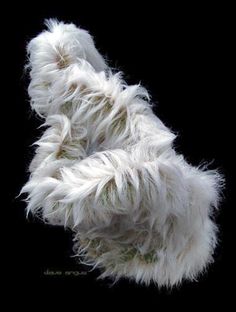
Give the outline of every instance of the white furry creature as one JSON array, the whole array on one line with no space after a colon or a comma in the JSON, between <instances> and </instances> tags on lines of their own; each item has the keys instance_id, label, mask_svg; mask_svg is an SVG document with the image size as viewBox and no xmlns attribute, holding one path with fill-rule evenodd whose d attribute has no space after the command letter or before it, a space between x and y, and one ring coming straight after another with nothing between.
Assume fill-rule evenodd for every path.
<instances>
[{"instance_id":1,"label":"white furry creature","mask_svg":"<svg viewBox=\"0 0 236 312\"><path fill-rule=\"evenodd\" d=\"M21 191L27 194L27 211L41 216L47 222L68 227L74 231L77 251L88 265L101 268L101 277L112 277L115 281L122 277L127 277L146 284L153 282L160 286L172 286L179 283L184 279L194 279L211 262L216 240L216 225L211 219L219 200L221 177L217 172L193 167L186 162L182 155L178 155L173 148L174 134L153 114L147 91L138 85L127 86L119 73L113 73L97 50L89 33L70 24L49 20L47 24L48 30L43 32L31 41L28 46L30 75L29 93L32 108L45 120L45 131L37 144L36 154L30 166L30 179Z\"/></svg>"}]
</instances>

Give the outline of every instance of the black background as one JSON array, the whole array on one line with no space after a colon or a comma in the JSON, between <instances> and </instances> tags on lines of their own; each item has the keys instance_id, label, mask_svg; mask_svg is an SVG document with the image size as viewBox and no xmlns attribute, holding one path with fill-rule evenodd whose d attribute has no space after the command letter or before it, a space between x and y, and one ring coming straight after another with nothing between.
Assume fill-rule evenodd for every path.
<instances>
[{"instance_id":1,"label":"black background","mask_svg":"<svg viewBox=\"0 0 236 312\"><path fill-rule=\"evenodd\" d=\"M6 236L10 237L9 267L7 280L11 279L11 286L26 293L39 285L38 300L51 296L52 289L73 289L80 299L91 298L91 303L97 294L102 302L104 297L117 296L117 304L129 299L139 303L150 303L156 308L162 304L174 303L180 300L185 304L190 298L194 303L229 304L234 293L233 280L233 258L234 240L233 211L231 196L233 188L232 165L228 156L233 154L233 115L232 106L235 100L229 95L233 84L231 76L232 68L232 51L233 45L231 8L216 6L207 7L171 6L167 8L151 7L144 3L135 5L135 11L126 4L110 2L107 6L66 2L52 6L39 4L21 5L19 12L11 13L11 25L8 29L10 38L14 46L8 53L12 52L10 93L11 101L8 106L11 119L10 127L7 119L10 146L12 150L8 157L11 163L8 173L10 184L10 199L9 212L11 216L11 224ZM218 168L226 176L226 186L223 201L215 218L220 230L220 243L215 253L215 263L209 267L208 271L194 283L185 282L179 287L172 290L158 289L153 285L145 287L123 279L111 288L108 281L97 281L98 271L79 276L45 276L45 270L74 271L83 270L73 257L71 233L62 228L46 225L31 217L26 221L25 214L25 204L22 199L16 197L28 177L27 168L34 154L34 148L29 146L39 137L41 120L30 111L27 93L28 78L23 69L26 62L25 49L28 41L42 31L44 18L54 17L67 22L73 22L90 32L95 39L96 45L100 52L108 58L110 66L122 71L127 82L132 84L141 82L149 91L155 104L155 112L173 131L179 135L175 143L176 148L192 165L197 165L203 161L212 162L209 168ZM44 289L49 286L49 293Z\"/></svg>"}]
</instances>

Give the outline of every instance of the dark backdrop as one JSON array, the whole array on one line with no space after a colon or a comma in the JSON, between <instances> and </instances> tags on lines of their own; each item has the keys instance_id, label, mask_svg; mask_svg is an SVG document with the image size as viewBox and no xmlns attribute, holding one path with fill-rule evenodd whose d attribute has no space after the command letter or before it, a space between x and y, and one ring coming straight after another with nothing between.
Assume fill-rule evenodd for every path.
<instances>
[{"instance_id":1,"label":"dark backdrop","mask_svg":"<svg viewBox=\"0 0 236 312\"><path fill-rule=\"evenodd\" d=\"M233 139L230 135L233 128L231 107L234 99L228 95L232 87L231 73L232 63L231 58L232 42L230 8L215 6L209 8L203 7L170 6L166 8L150 7L144 3L136 5L136 11L124 4L111 2L106 6L73 4L65 2L61 4L41 7L39 3L20 7L19 12L11 13L11 26L8 30L14 45L10 87L12 100L8 106L11 117L11 125L7 127L12 148L11 171L8 175L10 179L10 200L9 211L11 215L10 260L11 285L26 292L40 285L41 292L41 285L62 289L73 288L82 300L86 297L92 298L97 294L107 296L119 296L118 302L123 302L123 298L130 298L138 302L151 302L156 309L162 303L166 304L180 300L186 303L187 299L202 303L207 301L212 304L229 303L232 294L233 268L231 260L232 249L234 249L231 192L232 194L232 164L229 160L229 156L232 152ZM25 219L25 203L19 198L15 198L28 177L27 168L34 154L34 148L29 146L39 137L41 132L37 128L42 122L30 111L27 93L28 78L23 69L26 61L25 47L28 41L42 31L44 18L56 17L60 20L72 22L90 31L100 52L108 57L110 65L125 73L125 78L129 84L141 82L149 91L155 104L155 111L168 127L179 134L175 145L177 150L184 155L191 164L196 165L203 161L213 162L209 168L219 168L226 178L226 188L224 192L224 199L216 218L220 231L220 243L215 254L215 262L197 282L192 283L184 282L181 287L168 291L164 289L159 290L153 285L147 287L123 280L111 288L108 281L96 281L97 271L85 275L73 276L79 271L83 271L83 267L78 265L73 255L71 233L59 227L52 227L32 218ZM62 272L60 277L47 275L46 271ZM43 291L44 296L50 296L50 292ZM69 276L65 276L65 271L70 271Z\"/></svg>"}]
</instances>

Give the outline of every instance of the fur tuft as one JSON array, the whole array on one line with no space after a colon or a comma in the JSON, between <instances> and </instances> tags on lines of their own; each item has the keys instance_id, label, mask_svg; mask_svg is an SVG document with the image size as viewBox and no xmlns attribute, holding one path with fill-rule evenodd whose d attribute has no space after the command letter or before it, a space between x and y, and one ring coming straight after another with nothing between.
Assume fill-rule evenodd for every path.
<instances>
[{"instance_id":1,"label":"fur tuft","mask_svg":"<svg viewBox=\"0 0 236 312\"><path fill-rule=\"evenodd\" d=\"M116 280L123 276L145 284L153 282L160 286L172 286L179 283L184 279L193 280L211 262L216 241L217 228L213 220L214 209L218 206L222 178L217 171L210 171L190 166L181 155L177 155L173 148L174 134L153 114L147 91L139 85L127 86L119 73L113 74L95 47L92 39L88 32L74 26L50 19L46 24L48 28L29 43L28 47L31 82L28 88L32 107L44 120L45 131L39 141L35 143L37 147L35 156L30 166L31 176L21 192L27 193L27 211L36 214L40 213L46 222L71 228L75 233L75 245L78 255L82 255L88 265L101 268L103 277L110 276Z\"/></svg>"}]
</instances>

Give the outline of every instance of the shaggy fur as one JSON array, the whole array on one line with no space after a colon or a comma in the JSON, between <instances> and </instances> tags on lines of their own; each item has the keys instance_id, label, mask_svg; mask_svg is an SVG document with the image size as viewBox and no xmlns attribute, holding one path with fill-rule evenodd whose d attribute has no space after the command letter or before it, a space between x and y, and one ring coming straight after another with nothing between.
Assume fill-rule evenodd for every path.
<instances>
[{"instance_id":1,"label":"shaggy fur","mask_svg":"<svg viewBox=\"0 0 236 312\"><path fill-rule=\"evenodd\" d=\"M127 86L119 73L113 74L95 47L91 36L85 31L69 24L51 20L47 22L48 29L32 40L28 46L31 83L29 89L32 109L45 119L44 125L46 129L40 140L36 142L36 154L30 166L31 175L27 184L23 187L22 192L28 194L27 212L40 213L46 222L71 228L75 233L77 253L82 256L87 264L101 268L103 277L110 276L116 280L121 277L127 277L148 284L152 281L159 285L173 286L183 279L194 279L198 273L202 271L211 260L216 241L216 227L211 218L219 199L220 175L215 171L208 171L190 166L181 155L177 155L172 146L175 135L153 114L147 91L138 85Z\"/></svg>"}]
</instances>

